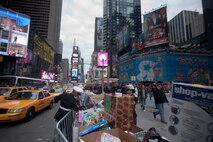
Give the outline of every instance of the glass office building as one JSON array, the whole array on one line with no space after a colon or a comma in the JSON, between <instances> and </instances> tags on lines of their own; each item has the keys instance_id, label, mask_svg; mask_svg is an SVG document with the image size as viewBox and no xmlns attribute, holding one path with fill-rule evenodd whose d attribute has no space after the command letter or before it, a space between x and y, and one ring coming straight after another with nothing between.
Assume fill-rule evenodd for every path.
<instances>
[{"instance_id":1,"label":"glass office building","mask_svg":"<svg viewBox=\"0 0 213 142\"><path fill-rule=\"evenodd\" d=\"M141 17L141 4L140 0L104 0L104 16L103 14L104 19L104 23L103 27L104 31L103 40L103 46L109 53L110 74L111 77L112 75L112 66L116 64L116 61L118 53L122 51L118 51L118 34L124 29L128 29L128 34L130 39L133 39L137 37L141 34L142 30ZM128 47L129 43L128 42L124 48L123 48L122 52L127 52ZM127 42L130 41L129 38Z\"/></svg>"}]
</instances>

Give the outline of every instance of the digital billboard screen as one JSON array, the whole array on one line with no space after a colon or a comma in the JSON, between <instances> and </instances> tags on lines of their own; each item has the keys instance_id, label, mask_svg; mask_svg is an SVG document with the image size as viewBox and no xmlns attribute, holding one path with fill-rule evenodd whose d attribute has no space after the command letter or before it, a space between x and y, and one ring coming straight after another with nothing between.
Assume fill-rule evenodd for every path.
<instances>
[{"instance_id":1,"label":"digital billboard screen","mask_svg":"<svg viewBox=\"0 0 213 142\"><path fill-rule=\"evenodd\" d=\"M71 73L72 78L77 78L78 76L78 69L72 69L72 75Z\"/></svg>"},{"instance_id":2,"label":"digital billboard screen","mask_svg":"<svg viewBox=\"0 0 213 142\"><path fill-rule=\"evenodd\" d=\"M167 7L165 6L158 9L145 15L144 16L144 31L145 41L144 46L146 47L158 45L166 43L168 43L168 33L167 16Z\"/></svg>"},{"instance_id":3,"label":"digital billboard screen","mask_svg":"<svg viewBox=\"0 0 213 142\"><path fill-rule=\"evenodd\" d=\"M98 52L98 66L108 66L108 53L106 52Z\"/></svg>"},{"instance_id":4,"label":"digital billboard screen","mask_svg":"<svg viewBox=\"0 0 213 142\"><path fill-rule=\"evenodd\" d=\"M96 28L97 28L96 31L96 40L97 44L96 42L98 49L102 49L103 45L103 18L97 18L97 22L96 25L97 23Z\"/></svg>"},{"instance_id":5,"label":"digital billboard screen","mask_svg":"<svg viewBox=\"0 0 213 142\"><path fill-rule=\"evenodd\" d=\"M29 33L30 22L30 18L25 15L3 8L0 8L0 52L1 55L5 55L19 57L26 57L27 53L27 48Z\"/></svg>"}]
</instances>

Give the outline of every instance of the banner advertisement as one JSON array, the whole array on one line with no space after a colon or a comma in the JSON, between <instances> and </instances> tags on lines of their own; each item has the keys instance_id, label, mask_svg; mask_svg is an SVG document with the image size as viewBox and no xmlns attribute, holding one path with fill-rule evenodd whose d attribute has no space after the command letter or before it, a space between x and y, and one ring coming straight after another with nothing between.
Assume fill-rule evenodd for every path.
<instances>
[{"instance_id":1,"label":"banner advertisement","mask_svg":"<svg viewBox=\"0 0 213 142\"><path fill-rule=\"evenodd\" d=\"M123 26L122 30L118 33L117 38L117 46L119 51L120 51L125 48L129 46L130 42L130 31L128 26Z\"/></svg>"},{"instance_id":2,"label":"banner advertisement","mask_svg":"<svg viewBox=\"0 0 213 142\"><path fill-rule=\"evenodd\" d=\"M144 27L145 41L144 46L147 47L161 44L168 43L168 33L167 16L167 11L166 13L167 7L165 6L158 9L145 15L144 16Z\"/></svg>"},{"instance_id":3,"label":"banner advertisement","mask_svg":"<svg viewBox=\"0 0 213 142\"><path fill-rule=\"evenodd\" d=\"M0 33L2 33L0 36L0 55L5 55L19 57L26 57L27 53L28 38L29 36L30 18L27 16L4 8L0 8Z\"/></svg>"},{"instance_id":4,"label":"banner advertisement","mask_svg":"<svg viewBox=\"0 0 213 142\"><path fill-rule=\"evenodd\" d=\"M171 108L169 112L169 117L167 133L167 138L172 140L175 142L212 142L213 138L213 87L200 85L196 85L181 83L174 83L173 81Z\"/></svg>"},{"instance_id":5,"label":"banner advertisement","mask_svg":"<svg viewBox=\"0 0 213 142\"><path fill-rule=\"evenodd\" d=\"M103 18L97 18L97 22L96 29L97 27L96 32L97 32L96 35L96 40L97 44L96 42L98 49L102 49L103 45Z\"/></svg>"},{"instance_id":6,"label":"banner advertisement","mask_svg":"<svg viewBox=\"0 0 213 142\"><path fill-rule=\"evenodd\" d=\"M213 62L213 58L210 56L202 57L204 56L189 55L167 54L165 55L161 55L157 56L157 55L140 58L123 63L118 65L118 69L119 81L122 82L131 82L131 76L136 76L136 80L137 82L144 81L162 81L166 82L173 81L179 82L196 83L209 84L210 80L213 80L213 64L210 64ZM129 64L135 65L134 66L134 68L129 69Z\"/></svg>"}]
</instances>

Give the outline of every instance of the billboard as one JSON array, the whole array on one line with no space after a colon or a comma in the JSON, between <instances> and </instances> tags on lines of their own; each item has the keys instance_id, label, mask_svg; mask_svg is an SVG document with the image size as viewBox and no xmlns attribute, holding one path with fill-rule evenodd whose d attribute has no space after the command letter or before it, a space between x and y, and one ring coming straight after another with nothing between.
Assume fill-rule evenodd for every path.
<instances>
[{"instance_id":1,"label":"billboard","mask_svg":"<svg viewBox=\"0 0 213 142\"><path fill-rule=\"evenodd\" d=\"M132 54L136 53L141 50L144 49L144 33L141 34L136 38L133 40L132 39L130 45L131 47L131 54Z\"/></svg>"},{"instance_id":2,"label":"billboard","mask_svg":"<svg viewBox=\"0 0 213 142\"><path fill-rule=\"evenodd\" d=\"M35 48L34 49L34 53L41 58L51 64L53 64L54 60L55 52L49 44L40 36L36 34L34 34L34 40L33 38Z\"/></svg>"},{"instance_id":3,"label":"billboard","mask_svg":"<svg viewBox=\"0 0 213 142\"><path fill-rule=\"evenodd\" d=\"M165 54L167 55L161 55L157 56L157 55L150 57L139 58L122 64L118 66L118 69L119 81L124 82L131 82L131 76L135 76L137 82L144 81L175 81L182 82L197 83L208 84L210 80L213 80L213 64L210 64L213 62L213 58L208 56L204 57L203 56L187 55L169 54Z\"/></svg>"},{"instance_id":4,"label":"billboard","mask_svg":"<svg viewBox=\"0 0 213 142\"><path fill-rule=\"evenodd\" d=\"M72 78L77 78L78 76L78 69L72 69L72 75L71 73Z\"/></svg>"},{"instance_id":5,"label":"billboard","mask_svg":"<svg viewBox=\"0 0 213 142\"><path fill-rule=\"evenodd\" d=\"M27 48L29 32L30 22L30 18L24 15L7 9L1 8L0 9L0 51L0 55L5 55L19 57L26 57L27 53Z\"/></svg>"},{"instance_id":6,"label":"billboard","mask_svg":"<svg viewBox=\"0 0 213 142\"><path fill-rule=\"evenodd\" d=\"M108 53L106 52L98 52L98 66L108 66Z\"/></svg>"},{"instance_id":7,"label":"billboard","mask_svg":"<svg viewBox=\"0 0 213 142\"><path fill-rule=\"evenodd\" d=\"M96 45L97 43L97 48L100 49L102 49L103 45L103 18L97 18L96 29L97 27L96 32L96 43L97 41Z\"/></svg>"},{"instance_id":8,"label":"billboard","mask_svg":"<svg viewBox=\"0 0 213 142\"><path fill-rule=\"evenodd\" d=\"M153 46L161 44L168 43L168 33L167 16L167 7L165 6L158 9L156 10L144 15L144 27L145 41L144 46L146 47Z\"/></svg>"},{"instance_id":9,"label":"billboard","mask_svg":"<svg viewBox=\"0 0 213 142\"><path fill-rule=\"evenodd\" d=\"M126 25L127 26L123 26L122 30L118 33L117 38L117 46L119 51L120 51L125 48L129 46L130 42L130 31L128 26Z\"/></svg>"},{"instance_id":10,"label":"billboard","mask_svg":"<svg viewBox=\"0 0 213 142\"><path fill-rule=\"evenodd\" d=\"M27 63L28 64L35 65L35 59L36 61L35 56L32 51L33 50L27 49L27 54L26 58L17 58L16 61L17 64L26 64Z\"/></svg>"}]
</instances>

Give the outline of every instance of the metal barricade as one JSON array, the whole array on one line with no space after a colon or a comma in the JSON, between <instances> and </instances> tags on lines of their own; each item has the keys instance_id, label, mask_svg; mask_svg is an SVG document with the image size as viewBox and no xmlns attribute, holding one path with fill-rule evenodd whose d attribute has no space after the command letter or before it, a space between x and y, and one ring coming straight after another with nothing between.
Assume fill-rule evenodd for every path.
<instances>
[{"instance_id":1,"label":"metal barricade","mask_svg":"<svg viewBox=\"0 0 213 142\"><path fill-rule=\"evenodd\" d=\"M53 141L56 142L72 142L72 137L73 125L74 115L72 111L68 112L59 122L57 122L54 134L54 138Z\"/></svg>"}]
</instances>

